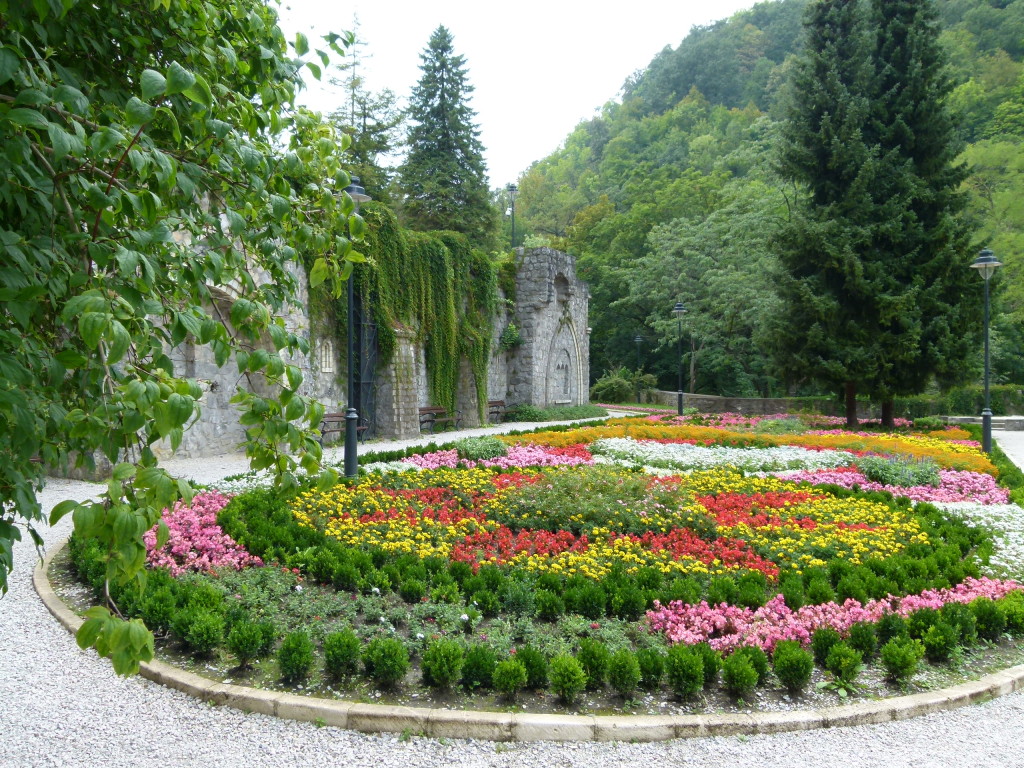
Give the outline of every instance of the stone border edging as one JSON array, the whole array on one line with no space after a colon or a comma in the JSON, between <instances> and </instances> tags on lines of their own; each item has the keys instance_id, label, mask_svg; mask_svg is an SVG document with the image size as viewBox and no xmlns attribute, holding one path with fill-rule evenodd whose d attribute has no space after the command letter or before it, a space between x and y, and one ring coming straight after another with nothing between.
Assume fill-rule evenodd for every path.
<instances>
[{"instance_id":1,"label":"stone border edging","mask_svg":"<svg viewBox=\"0 0 1024 768\"><path fill-rule=\"evenodd\" d=\"M748 714L638 715L611 716L486 712L370 704L307 697L217 682L158 661L141 664L141 676L197 698L248 712L322 724L367 733L413 733L435 738L459 738L498 741L549 741L644 742L696 737L765 734L835 727L885 723L953 709L1024 689L1024 664L945 689L894 698L812 710ZM66 540L52 549L33 571L33 586L49 612L73 634L84 622L54 593L47 574L52 560L66 544Z\"/></svg>"}]
</instances>

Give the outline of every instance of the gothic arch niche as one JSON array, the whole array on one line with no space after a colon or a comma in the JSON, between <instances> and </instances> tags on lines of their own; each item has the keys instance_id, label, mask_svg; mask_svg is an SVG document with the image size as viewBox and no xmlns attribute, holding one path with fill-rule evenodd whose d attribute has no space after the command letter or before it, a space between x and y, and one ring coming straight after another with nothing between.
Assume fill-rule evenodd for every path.
<instances>
[{"instance_id":1,"label":"gothic arch niche","mask_svg":"<svg viewBox=\"0 0 1024 768\"><path fill-rule=\"evenodd\" d=\"M575 336L570 323L562 323L549 348L544 395L547 407L565 405L580 404L579 373L579 354Z\"/></svg>"},{"instance_id":2,"label":"gothic arch niche","mask_svg":"<svg viewBox=\"0 0 1024 768\"><path fill-rule=\"evenodd\" d=\"M573 292L568 280L564 274L560 273L555 276L554 283L555 293L556 299L559 305L566 305L571 297Z\"/></svg>"}]
</instances>

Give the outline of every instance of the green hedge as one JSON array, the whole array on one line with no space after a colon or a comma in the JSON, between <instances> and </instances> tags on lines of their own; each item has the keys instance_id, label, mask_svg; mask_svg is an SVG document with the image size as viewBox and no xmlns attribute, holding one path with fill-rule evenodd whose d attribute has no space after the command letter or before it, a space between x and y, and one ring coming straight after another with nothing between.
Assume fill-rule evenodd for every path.
<instances>
[{"instance_id":1,"label":"green hedge","mask_svg":"<svg viewBox=\"0 0 1024 768\"><path fill-rule=\"evenodd\" d=\"M953 388L945 393L894 398L894 408L896 416L911 418L935 415L979 415L983 407L984 399L983 387L978 386ZM1024 414L1024 388L1018 385L997 385L990 388L991 407L994 415L1011 415Z\"/></svg>"}]
</instances>

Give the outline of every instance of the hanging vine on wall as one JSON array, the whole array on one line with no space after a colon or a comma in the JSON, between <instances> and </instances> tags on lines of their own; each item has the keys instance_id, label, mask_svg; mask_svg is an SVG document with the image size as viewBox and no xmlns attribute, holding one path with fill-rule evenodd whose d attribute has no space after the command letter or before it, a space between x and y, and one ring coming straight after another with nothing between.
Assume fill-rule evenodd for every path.
<instances>
[{"instance_id":1,"label":"hanging vine on wall","mask_svg":"<svg viewBox=\"0 0 1024 768\"><path fill-rule=\"evenodd\" d=\"M491 326L498 308L498 267L487 255L471 249L464 235L452 232L423 233L400 230L392 210L380 204L368 204L361 211L369 229L362 250L368 260L354 270L359 291L377 326L379 364L388 365L393 360L397 342L394 329L397 325L416 329L416 340L424 346L429 396L435 404L455 411L459 378L459 360L464 354L470 362L477 393L481 420L485 420L488 364L491 350ZM346 315L343 296L328 307L325 316L333 315L337 338L344 344Z\"/></svg>"}]
</instances>

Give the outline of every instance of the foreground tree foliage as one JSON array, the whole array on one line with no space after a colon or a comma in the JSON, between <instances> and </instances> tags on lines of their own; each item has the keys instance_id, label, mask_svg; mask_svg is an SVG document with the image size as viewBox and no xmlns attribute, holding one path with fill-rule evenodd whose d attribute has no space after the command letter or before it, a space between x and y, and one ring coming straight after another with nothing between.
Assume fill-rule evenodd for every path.
<instances>
[{"instance_id":1,"label":"foreground tree foliage","mask_svg":"<svg viewBox=\"0 0 1024 768\"><path fill-rule=\"evenodd\" d=\"M307 351L308 341L287 331L275 313L291 300L302 260L311 266L312 283L330 280L335 290L358 256L345 234L358 237L364 228L343 188L349 180L340 163L341 140L315 115L294 110L303 65L316 72L330 60L326 50L304 65L309 43L300 35L291 48L276 25L276 15L260 0L0 1L0 303L0 586L5 590L13 559L12 544L25 530L40 544L35 526L47 522L36 496L48 467L91 466L97 455L112 463L112 475L95 501L64 501L49 513L50 524L71 513L78 533L104 542L108 582L145 579L143 533L160 521L161 510L192 491L159 468L152 446L162 439L174 448L199 412L200 387L174 368L168 353L181 344L209 345L220 364L235 363L240 374L260 374L280 390L275 398L240 390L235 397L248 437L246 450L253 467L274 470L284 485L294 485L299 472L320 473L320 449L311 432L323 408L298 392L303 378L291 355ZM92 609L78 639L112 658L118 673L130 673L152 655L152 637L140 622L122 622L113 603ZM215 312L213 293L231 301L228 318ZM324 47L341 54L343 39L330 34Z\"/></svg>"}]
</instances>

